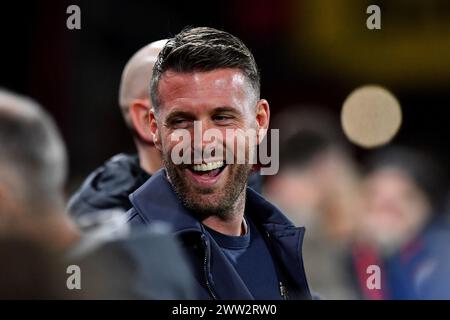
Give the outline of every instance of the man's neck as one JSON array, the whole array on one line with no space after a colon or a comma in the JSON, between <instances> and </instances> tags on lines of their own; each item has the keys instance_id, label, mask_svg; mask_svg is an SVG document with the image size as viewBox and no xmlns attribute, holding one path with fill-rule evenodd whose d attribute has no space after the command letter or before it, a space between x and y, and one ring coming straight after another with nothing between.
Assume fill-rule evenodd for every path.
<instances>
[{"instance_id":1,"label":"man's neck","mask_svg":"<svg viewBox=\"0 0 450 320\"><path fill-rule=\"evenodd\" d=\"M62 216L47 222L48 223L45 229L49 229L46 237L43 233L42 237L49 245L50 248L58 252L62 252L66 250L72 246L76 243L81 239L81 234L79 230L75 225L67 216Z\"/></svg>"},{"instance_id":2,"label":"man's neck","mask_svg":"<svg viewBox=\"0 0 450 320\"><path fill-rule=\"evenodd\" d=\"M202 221L203 224L213 230L226 235L233 236L240 236L246 234L246 225L244 221L245 199L245 189L244 189L232 210L225 215L228 218L224 219L223 217L215 216L214 215L207 218Z\"/></svg>"},{"instance_id":3,"label":"man's neck","mask_svg":"<svg viewBox=\"0 0 450 320\"><path fill-rule=\"evenodd\" d=\"M14 232L19 235L30 239L35 242L40 244L46 248L59 253L63 252L68 248L81 239L81 233L73 221L63 212L64 208L59 208L54 210L50 209L46 210L39 218L35 216L35 213L28 213L24 215L20 224ZM34 214L33 217L29 215Z\"/></svg>"},{"instance_id":4,"label":"man's neck","mask_svg":"<svg viewBox=\"0 0 450 320\"><path fill-rule=\"evenodd\" d=\"M162 161L160 152L154 145L150 145L141 143L136 143L141 168L145 170L148 174L153 174L157 171L162 167Z\"/></svg>"}]
</instances>

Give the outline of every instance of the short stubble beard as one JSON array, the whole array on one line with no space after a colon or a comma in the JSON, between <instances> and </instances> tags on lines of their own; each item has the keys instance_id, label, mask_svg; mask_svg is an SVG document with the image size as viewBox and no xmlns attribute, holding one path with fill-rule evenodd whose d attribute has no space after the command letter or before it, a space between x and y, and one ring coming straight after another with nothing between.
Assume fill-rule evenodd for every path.
<instances>
[{"instance_id":1,"label":"short stubble beard","mask_svg":"<svg viewBox=\"0 0 450 320\"><path fill-rule=\"evenodd\" d=\"M211 216L215 216L224 221L229 220L240 212L236 212L245 201L245 190L247 185L247 181L252 171L252 165L248 164L240 164L228 165L231 172L230 176L226 182L225 187L217 190L211 188L196 190L191 186L188 185L187 178L180 172L184 167L183 165L177 166L164 155L163 159L167 174L177 196L184 206L196 216L201 221ZM202 201L202 195L207 195L214 194L219 195L212 201ZM231 170L234 166L235 170Z\"/></svg>"}]
</instances>

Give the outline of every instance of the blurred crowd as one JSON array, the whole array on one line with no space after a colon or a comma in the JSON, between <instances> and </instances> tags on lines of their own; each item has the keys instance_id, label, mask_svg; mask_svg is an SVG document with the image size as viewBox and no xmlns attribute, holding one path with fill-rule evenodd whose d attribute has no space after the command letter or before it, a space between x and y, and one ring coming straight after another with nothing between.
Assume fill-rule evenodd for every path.
<instances>
[{"instance_id":1,"label":"blurred crowd","mask_svg":"<svg viewBox=\"0 0 450 320\"><path fill-rule=\"evenodd\" d=\"M304 241L304 256L305 266L311 288L326 298L337 299L450 299L450 250L447 244L450 239L449 193L446 169L432 154L416 147L392 144L369 151L363 159L356 161L351 149L341 135L337 120L315 108L297 108L286 111L277 120L275 126L281 129L281 171L267 180L264 191L271 200L282 208L296 224L304 224L308 231ZM367 277L376 273L378 284L371 284Z\"/></svg>"}]
</instances>

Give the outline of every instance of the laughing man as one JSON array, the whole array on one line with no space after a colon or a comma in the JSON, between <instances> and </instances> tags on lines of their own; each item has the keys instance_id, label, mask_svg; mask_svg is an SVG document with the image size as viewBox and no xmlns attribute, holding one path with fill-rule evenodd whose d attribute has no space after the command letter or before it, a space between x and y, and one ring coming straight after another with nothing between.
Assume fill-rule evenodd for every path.
<instances>
[{"instance_id":1,"label":"laughing man","mask_svg":"<svg viewBox=\"0 0 450 320\"><path fill-rule=\"evenodd\" d=\"M226 32L204 27L186 29L168 41L159 55L153 71L151 86L151 96L153 108L149 113L150 133L156 146L162 153L164 168L155 174L146 183L129 197L134 207L128 212L131 225L151 224L155 221L164 221L170 225L182 243L186 257L190 260L200 299L307 299L311 297L304 271L301 250L304 228L297 228L276 208L257 193L247 186L247 180L252 171L252 164L229 161L219 154L203 157L201 162L187 161L188 163L175 164L172 152L179 142L172 138L181 130L188 131L195 142L195 135L203 136L203 131L215 129L226 135L226 130L242 131L268 129L270 113L268 101L260 98L260 76L253 56L241 40ZM223 149L244 148L247 155L251 146L241 144L236 137L217 142L223 145ZM191 153L191 160L208 145L202 138L199 143L193 143L191 148L182 150ZM262 141L259 135L256 143Z\"/></svg>"}]
</instances>

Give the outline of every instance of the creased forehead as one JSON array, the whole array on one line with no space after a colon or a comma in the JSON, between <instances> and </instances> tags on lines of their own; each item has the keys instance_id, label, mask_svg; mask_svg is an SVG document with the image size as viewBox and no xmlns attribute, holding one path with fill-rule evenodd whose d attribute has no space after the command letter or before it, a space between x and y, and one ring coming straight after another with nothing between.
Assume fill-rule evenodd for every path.
<instances>
[{"instance_id":1,"label":"creased forehead","mask_svg":"<svg viewBox=\"0 0 450 320\"><path fill-rule=\"evenodd\" d=\"M255 96L254 91L249 81L240 69L217 69L212 71L202 72L198 72L182 73L171 70L166 71L162 76L160 80L159 87L160 103L162 106L166 102L171 100L184 98L199 99L206 99L214 97L221 97L228 98L239 97L239 99L251 99L252 101Z\"/></svg>"}]
</instances>

